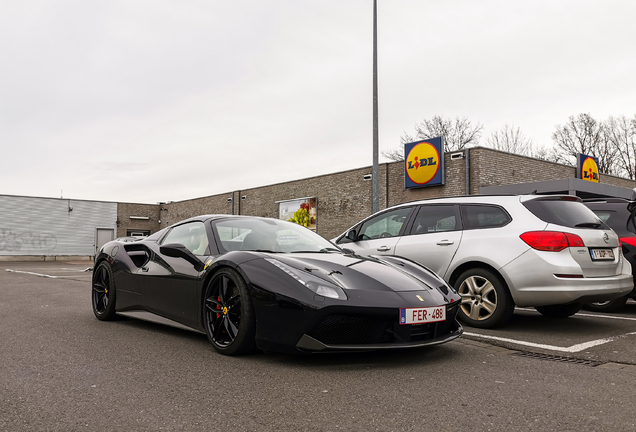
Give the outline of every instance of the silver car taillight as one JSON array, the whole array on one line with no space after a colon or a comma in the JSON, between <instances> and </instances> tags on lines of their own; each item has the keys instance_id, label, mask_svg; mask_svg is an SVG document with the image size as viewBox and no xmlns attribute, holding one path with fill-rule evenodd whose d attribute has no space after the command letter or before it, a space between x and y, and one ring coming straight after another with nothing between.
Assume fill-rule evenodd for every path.
<instances>
[{"instance_id":1,"label":"silver car taillight","mask_svg":"<svg viewBox=\"0 0 636 432\"><path fill-rule=\"evenodd\" d=\"M553 231L531 231L520 234L520 238L526 243L534 249L544 251L551 251L558 252L570 247L585 247L583 240L577 235L569 233Z\"/></svg>"}]
</instances>

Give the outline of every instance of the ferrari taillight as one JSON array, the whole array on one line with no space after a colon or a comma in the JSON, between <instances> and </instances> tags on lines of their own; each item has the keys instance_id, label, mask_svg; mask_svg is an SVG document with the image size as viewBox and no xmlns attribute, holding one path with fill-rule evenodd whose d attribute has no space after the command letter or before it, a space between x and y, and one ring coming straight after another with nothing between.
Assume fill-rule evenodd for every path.
<instances>
[{"instance_id":1,"label":"ferrari taillight","mask_svg":"<svg viewBox=\"0 0 636 432\"><path fill-rule=\"evenodd\" d=\"M577 235L569 233L549 231L532 231L521 234L520 238L526 243L534 249L544 251L551 251L558 252L568 247L585 247L583 240Z\"/></svg>"}]
</instances>

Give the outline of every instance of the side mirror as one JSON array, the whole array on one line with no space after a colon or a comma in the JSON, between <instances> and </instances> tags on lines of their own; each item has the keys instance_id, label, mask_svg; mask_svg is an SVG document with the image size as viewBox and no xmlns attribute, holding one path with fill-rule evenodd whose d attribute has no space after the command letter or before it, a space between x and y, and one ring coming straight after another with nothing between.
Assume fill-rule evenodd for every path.
<instances>
[{"instance_id":1,"label":"side mirror","mask_svg":"<svg viewBox=\"0 0 636 432\"><path fill-rule=\"evenodd\" d=\"M204 263L197 258L194 254L183 245L178 243L171 243L160 246L160 252L165 255L170 257L177 258L181 258L187 261L192 264L197 271L202 271L204 268Z\"/></svg>"},{"instance_id":2,"label":"side mirror","mask_svg":"<svg viewBox=\"0 0 636 432\"><path fill-rule=\"evenodd\" d=\"M351 229L353 230L348 231L346 235L346 238L354 242L357 241L357 233L355 229Z\"/></svg>"}]
</instances>

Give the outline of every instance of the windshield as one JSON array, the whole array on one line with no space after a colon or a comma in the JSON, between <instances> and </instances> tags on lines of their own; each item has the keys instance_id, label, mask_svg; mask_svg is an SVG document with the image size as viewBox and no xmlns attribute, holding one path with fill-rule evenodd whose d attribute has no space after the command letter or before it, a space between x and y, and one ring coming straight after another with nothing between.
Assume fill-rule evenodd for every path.
<instances>
[{"instance_id":1,"label":"windshield","mask_svg":"<svg viewBox=\"0 0 636 432\"><path fill-rule=\"evenodd\" d=\"M299 225L289 222L275 219L245 218L227 218L212 222L219 249L223 252L236 250L273 252L277 253L322 252L340 251L332 243L308 229Z\"/></svg>"}]
</instances>

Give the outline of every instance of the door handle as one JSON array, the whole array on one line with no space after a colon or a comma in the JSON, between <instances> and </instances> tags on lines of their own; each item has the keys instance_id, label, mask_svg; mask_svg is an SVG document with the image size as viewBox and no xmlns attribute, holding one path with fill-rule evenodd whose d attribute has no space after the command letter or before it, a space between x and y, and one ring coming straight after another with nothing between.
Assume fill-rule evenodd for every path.
<instances>
[{"instance_id":1,"label":"door handle","mask_svg":"<svg viewBox=\"0 0 636 432\"><path fill-rule=\"evenodd\" d=\"M147 272L150 270L146 267L142 267L141 269L143 272Z\"/></svg>"},{"instance_id":2,"label":"door handle","mask_svg":"<svg viewBox=\"0 0 636 432\"><path fill-rule=\"evenodd\" d=\"M454 244L454 241L444 240L441 241L436 243L437 245L444 246L450 245Z\"/></svg>"},{"instance_id":3,"label":"door handle","mask_svg":"<svg viewBox=\"0 0 636 432\"><path fill-rule=\"evenodd\" d=\"M386 246L382 246L378 248L377 247L377 251L382 251L380 252L389 251L390 249L392 249Z\"/></svg>"}]
</instances>

